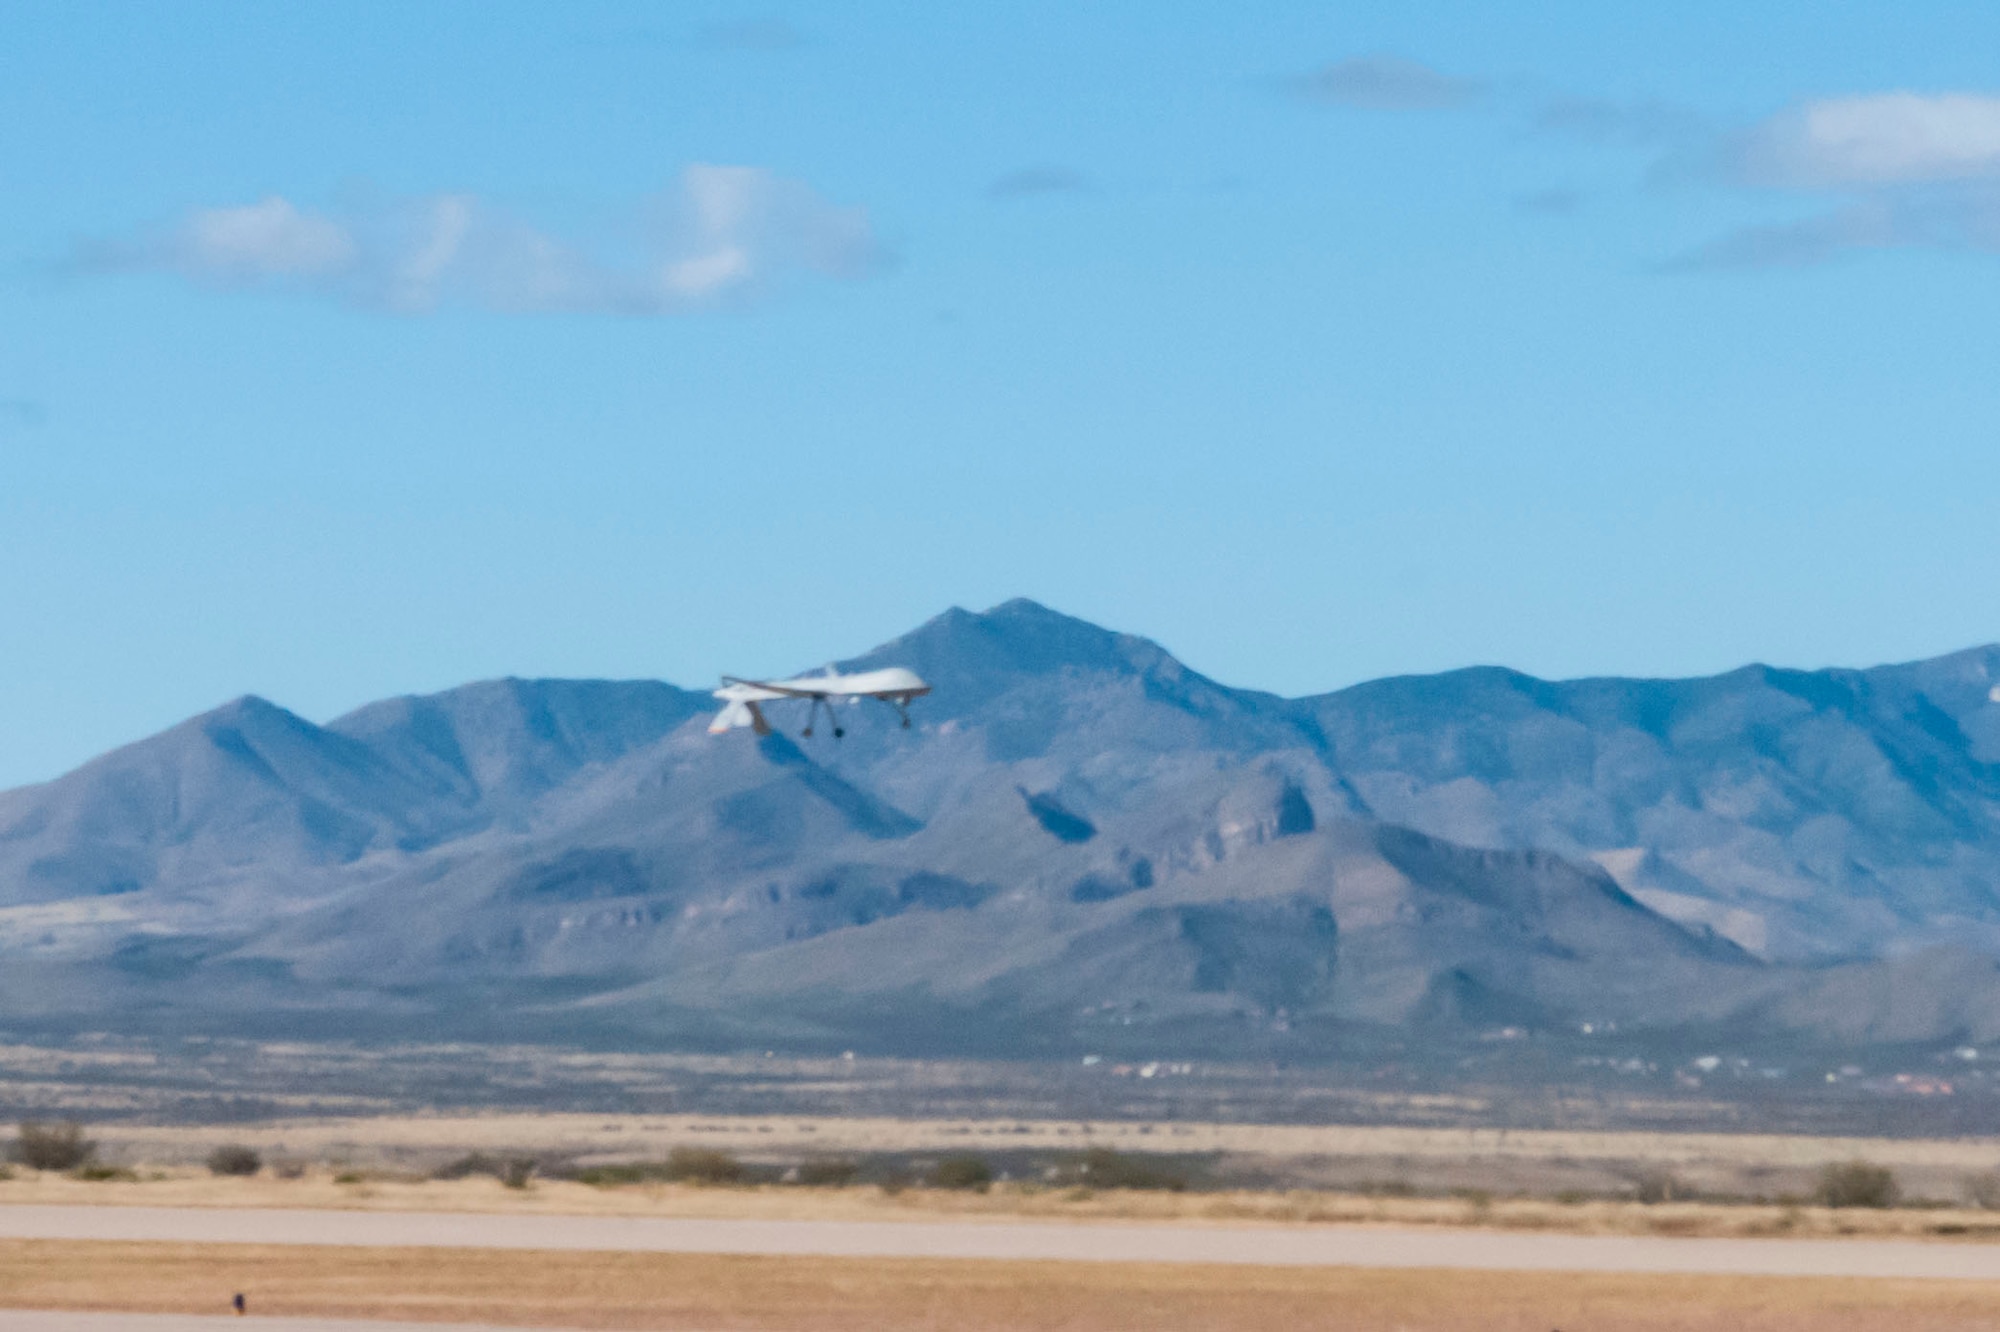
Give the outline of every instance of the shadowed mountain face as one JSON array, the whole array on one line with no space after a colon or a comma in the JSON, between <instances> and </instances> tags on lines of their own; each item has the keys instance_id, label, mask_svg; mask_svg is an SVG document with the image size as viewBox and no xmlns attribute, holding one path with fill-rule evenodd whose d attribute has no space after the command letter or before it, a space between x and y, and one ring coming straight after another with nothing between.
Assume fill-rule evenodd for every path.
<instances>
[{"instance_id":1,"label":"shadowed mountain face","mask_svg":"<svg viewBox=\"0 0 2000 1332\"><path fill-rule=\"evenodd\" d=\"M1169 1033L1182 1051L1327 1051L1365 1031L1463 1033L1603 1021L1666 1035L1715 1030L1828 1043L1973 1039L2000 1032L2000 969L1965 947L2000 953L2000 708L1990 698L2000 650L1865 672L1743 670L1710 680L1542 682L1495 669L1384 681L1302 701L1225 688L1187 669L1154 644L1015 601L981 615L954 610L845 667L909 665L935 685L908 732L879 704L859 704L844 740L705 734L710 698L657 683L506 680L371 705L320 728L259 699L243 699L42 785L0 794L0 1010L25 1023L139 1016L164 1028L353 1029L423 1020L431 1030L632 1042L846 1045L888 1052L1066 1053ZM1961 951L1902 956L1944 939Z\"/></svg>"},{"instance_id":2,"label":"shadowed mountain face","mask_svg":"<svg viewBox=\"0 0 2000 1332\"><path fill-rule=\"evenodd\" d=\"M1496 669L1378 682L1303 702L1326 738L1328 757L1375 816L1469 845L1543 849L1600 863L1639 899L1675 918L1708 924L1751 949L1777 958L1822 959L1946 941L2000 951L2000 710L1992 695L2000 676L2000 648L1985 648L1915 665L1811 673L1755 667L1693 681L1590 680L1552 684Z\"/></svg>"}]
</instances>

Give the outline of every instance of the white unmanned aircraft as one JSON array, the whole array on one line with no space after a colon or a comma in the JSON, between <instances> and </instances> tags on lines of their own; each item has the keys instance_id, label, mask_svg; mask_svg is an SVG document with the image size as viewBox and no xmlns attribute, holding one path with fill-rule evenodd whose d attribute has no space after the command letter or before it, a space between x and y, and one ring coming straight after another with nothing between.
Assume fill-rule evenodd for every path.
<instances>
[{"instance_id":1,"label":"white unmanned aircraft","mask_svg":"<svg viewBox=\"0 0 2000 1332\"><path fill-rule=\"evenodd\" d=\"M759 737L772 732L759 704L775 700L806 699L810 704L803 736L812 737L820 708L825 706L836 740L845 733L833 711L835 700L845 699L857 703L863 698L874 698L890 704L899 713L903 729L909 729L908 706L913 700L931 692L931 687L911 670L899 666L842 676L830 665L822 675L766 682L723 677L723 686L713 693L726 704L707 728L714 735L734 728L751 727Z\"/></svg>"}]
</instances>

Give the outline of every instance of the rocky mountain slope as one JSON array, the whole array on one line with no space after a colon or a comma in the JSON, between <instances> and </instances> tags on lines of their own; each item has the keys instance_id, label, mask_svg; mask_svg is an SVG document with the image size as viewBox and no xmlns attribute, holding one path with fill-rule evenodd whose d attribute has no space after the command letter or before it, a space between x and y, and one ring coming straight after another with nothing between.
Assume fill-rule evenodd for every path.
<instances>
[{"instance_id":1,"label":"rocky mountain slope","mask_svg":"<svg viewBox=\"0 0 2000 1332\"><path fill-rule=\"evenodd\" d=\"M1494 668L1382 681L1303 701L1326 740L1329 757L1374 816L1472 845L1540 848L1602 864L1634 895L1676 918L1707 923L1753 950L1780 958L1815 960L1947 941L2000 944L2000 748L2000 648L1988 647L1914 665L1806 672L1755 666L1701 681L1593 680L1551 683Z\"/></svg>"},{"instance_id":2,"label":"rocky mountain slope","mask_svg":"<svg viewBox=\"0 0 2000 1332\"><path fill-rule=\"evenodd\" d=\"M858 712L845 739L705 734L711 699L659 683L506 680L373 705L319 727L259 699L242 699L40 786L0 793L0 1025L117 1021L174 1030L427 1031L673 1045L849 1045L890 1052L1064 1053L1171 1035L1177 1049L1326 1053L1393 1032L1478 1033L1608 1023L1676 1040L1707 1032L1816 1043L1933 1042L2000 1034L2000 751L1999 648L1872 672L1747 669L1709 680L1545 682L1491 669L1377 682L1300 701L1222 687L1152 645L1017 600L980 615L953 610L849 665L908 664L936 685L911 732Z\"/></svg>"}]
</instances>

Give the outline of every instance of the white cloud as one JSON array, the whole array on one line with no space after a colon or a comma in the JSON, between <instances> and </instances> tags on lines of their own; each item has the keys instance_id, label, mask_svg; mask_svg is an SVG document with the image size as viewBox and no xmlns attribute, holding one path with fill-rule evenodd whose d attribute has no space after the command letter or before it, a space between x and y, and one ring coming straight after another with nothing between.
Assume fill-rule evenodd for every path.
<instances>
[{"instance_id":1,"label":"white cloud","mask_svg":"<svg viewBox=\"0 0 2000 1332\"><path fill-rule=\"evenodd\" d=\"M1931 95L1893 92L1820 99L1786 110L1744 130L1717 138L1703 156L1669 159L1662 169L1683 179L1719 179L1751 190L1822 198L1821 211L1791 222L1736 228L1677 257L1663 267L1672 270L1804 266L1824 263L1858 251L1918 248L2000 253L2000 97L1963 93Z\"/></svg>"},{"instance_id":2,"label":"white cloud","mask_svg":"<svg viewBox=\"0 0 2000 1332\"><path fill-rule=\"evenodd\" d=\"M422 215L413 242L392 269L386 303L399 310L412 311L431 308L437 300L439 288L462 253L477 216L477 201L469 195L439 195L425 202L418 211Z\"/></svg>"},{"instance_id":3,"label":"white cloud","mask_svg":"<svg viewBox=\"0 0 2000 1332\"><path fill-rule=\"evenodd\" d=\"M1752 185L1814 189L1864 188L1970 180L2000 175L2000 97L1960 93L1936 95L1896 92L1813 101L1779 114L1724 144L1725 166L1734 177Z\"/></svg>"},{"instance_id":4,"label":"white cloud","mask_svg":"<svg viewBox=\"0 0 2000 1332\"><path fill-rule=\"evenodd\" d=\"M1484 91L1484 85L1477 81L1448 75L1416 62L1389 55L1375 55L1334 62L1294 80L1294 90L1310 100L1357 108L1385 110L1414 110L1448 108L1471 102Z\"/></svg>"},{"instance_id":5,"label":"white cloud","mask_svg":"<svg viewBox=\"0 0 2000 1332\"><path fill-rule=\"evenodd\" d=\"M645 210L651 223L637 254L614 258L594 254L508 215L471 195L441 194L336 214L310 211L275 195L252 205L195 210L173 227L136 237L79 246L75 266L89 271L161 269L207 285L262 287L322 296L356 306L414 314L451 304L509 312L568 312L662 315L754 299L800 274L852 279L878 270L884 257L864 209L832 204L809 187L760 168L695 164Z\"/></svg>"},{"instance_id":6,"label":"white cloud","mask_svg":"<svg viewBox=\"0 0 2000 1332\"><path fill-rule=\"evenodd\" d=\"M1665 271L1808 266L1856 252L1919 248L2000 254L2000 94L1891 92L1814 98L1733 132L1719 129L1689 107L1654 99L1622 100L1571 96L1547 97L1528 107L1534 133L1637 150L1653 158L1648 180L1652 189L1732 187L1796 213L1792 220L1732 228L1659 265ZM1292 82L1295 91L1311 100L1352 107L1398 110L1455 107L1486 98L1503 107L1514 100L1507 87L1449 75L1398 57L1375 55L1333 63ZM1578 211L1583 199L1568 189L1547 189L1516 196L1516 207L1526 212L1561 216Z\"/></svg>"},{"instance_id":7,"label":"white cloud","mask_svg":"<svg viewBox=\"0 0 2000 1332\"><path fill-rule=\"evenodd\" d=\"M283 198L272 196L252 205L198 210L185 221L173 247L176 266L228 281L248 281L276 277L313 277L340 270L357 259L357 246L347 230L332 219L300 210Z\"/></svg>"},{"instance_id":8,"label":"white cloud","mask_svg":"<svg viewBox=\"0 0 2000 1332\"><path fill-rule=\"evenodd\" d=\"M660 238L678 289L706 295L754 284L789 268L838 277L858 277L876 268L882 256L864 209L834 205L803 184L757 168L698 165L684 171L679 192L668 199Z\"/></svg>"}]
</instances>

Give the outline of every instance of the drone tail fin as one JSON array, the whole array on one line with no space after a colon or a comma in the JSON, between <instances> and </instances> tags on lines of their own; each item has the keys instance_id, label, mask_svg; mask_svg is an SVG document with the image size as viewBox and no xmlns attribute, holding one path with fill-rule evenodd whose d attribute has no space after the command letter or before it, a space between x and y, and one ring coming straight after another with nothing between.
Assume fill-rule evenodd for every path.
<instances>
[{"instance_id":1,"label":"drone tail fin","mask_svg":"<svg viewBox=\"0 0 2000 1332\"><path fill-rule=\"evenodd\" d=\"M771 729L756 701L736 699L730 701L713 719L708 728L709 734L720 734L732 729L750 727L759 737L771 734Z\"/></svg>"}]
</instances>

